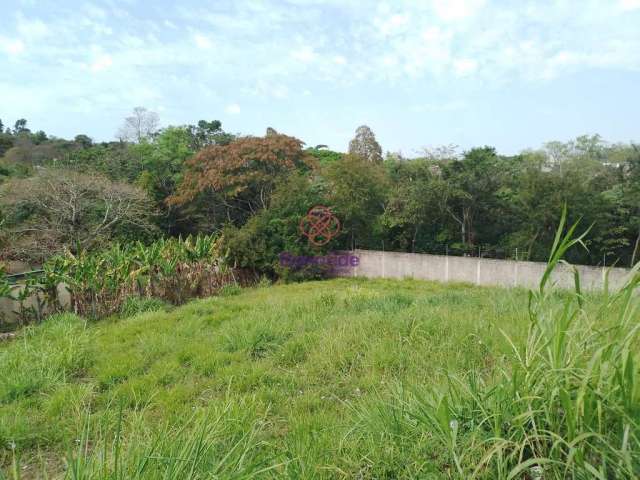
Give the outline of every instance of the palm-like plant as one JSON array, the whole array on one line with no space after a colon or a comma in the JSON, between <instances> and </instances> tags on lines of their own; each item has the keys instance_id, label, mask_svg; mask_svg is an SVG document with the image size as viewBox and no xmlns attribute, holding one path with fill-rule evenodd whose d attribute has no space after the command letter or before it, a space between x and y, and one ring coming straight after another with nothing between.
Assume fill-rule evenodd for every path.
<instances>
[{"instance_id":1,"label":"palm-like plant","mask_svg":"<svg viewBox=\"0 0 640 480\"><path fill-rule=\"evenodd\" d=\"M97 252L82 251L75 255L70 253L50 259L44 267L42 283L46 301L56 309L60 308L54 293L59 282L65 284L71 295L72 307L76 313L96 318L114 313L128 296L159 297L177 305L193 297L213 294L224 285L235 280L233 273L227 269L218 253L218 242L214 235L198 235L184 238L161 239L149 245L138 242L130 244L113 244L107 249Z\"/></svg>"}]
</instances>

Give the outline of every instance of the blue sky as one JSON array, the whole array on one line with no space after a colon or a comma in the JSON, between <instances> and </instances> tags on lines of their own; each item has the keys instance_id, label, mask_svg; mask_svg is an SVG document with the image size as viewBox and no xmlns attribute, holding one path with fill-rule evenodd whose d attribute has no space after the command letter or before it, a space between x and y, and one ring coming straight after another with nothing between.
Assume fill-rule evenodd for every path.
<instances>
[{"instance_id":1,"label":"blue sky","mask_svg":"<svg viewBox=\"0 0 640 480\"><path fill-rule=\"evenodd\" d=\"M525 1L457 0L392 1L312 0L157 1L109 0L92 2L17 0L3 5L0 20L0 118L7 124L25 116L31 127L65 138L83 132L98 140L112 140L123 119L134 106L144 106L159 113L162 125L194 123L199 119L220 119L228 132L262 135L268 125L313 145L322 143L343 151L358 125L371 125L384 150L414 155L424 147L453 144L466 148L488 144L507 154L551 140L566 140L584 133L599 133L611 141L640 140L640 0Z\"/></svg>"}]
</instances>

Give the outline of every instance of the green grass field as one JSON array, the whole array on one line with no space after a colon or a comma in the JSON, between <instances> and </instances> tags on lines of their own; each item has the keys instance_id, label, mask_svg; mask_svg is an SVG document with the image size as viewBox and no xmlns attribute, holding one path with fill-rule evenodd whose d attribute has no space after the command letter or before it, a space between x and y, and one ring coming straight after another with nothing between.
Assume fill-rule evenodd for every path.
<instances>
[{"instance_id":1,"label":"green grass field","mask_svg":"<svg viewBox=\"0 0 640 480\"><path fill-rule=\"evenodd\" d=\"M339 279L320 282L225 290L226 295L197 301L169 311L156 311L89 324L72 314L55 317L0 346L0 445L6 478L76 478L80 479L181 478L461 478L473 474L481 478L558 478L537 473L532 463L515 472L506 455L485 462L485 468L473 471L494 445L480 443L520 420L507 395L497 401L489 385L498 384L516 361L508 335L517 347L526 345L530 321L526 291L413 281ZM627 452L615 457L629 473L637 467L638 431L637 366L630 366L625 412L632 420L619 426L604 425L602 431L626 432L626 442L614 447ZM602 297L586 297L578 315L591 319L579 330L593 333L592 326L608 326ZM471 396L485 395L486 407L512 412L496 426L486 428L497 415L483 413ZM573 461L590 464L608 478L609 460L591 460L590 446ZM564 295L555 295L542 306L551 316L563 311ZM581 350L592 351L586 343L577 348L567 345L568 360L578 362ZM558 394L558 401L577 401L581 393L571 390L570 399ZM452 377L464 379L464 392L451 385ZM575 403L583 416L598 407ZM523 430L537 428L530 418L523 421ZM537 378L546 378L548 368L541 368ZM582 434L575 421L573 437ZM605 311L625 310L613 304ZM616 422L602 413L602 422ZM566 408L559 416L568 422ZM524 450L521 462L532 456ZM514 380L514 395L520 391ZM624 402L616 397L615 407Z\"/></svg>"}]
</instances>

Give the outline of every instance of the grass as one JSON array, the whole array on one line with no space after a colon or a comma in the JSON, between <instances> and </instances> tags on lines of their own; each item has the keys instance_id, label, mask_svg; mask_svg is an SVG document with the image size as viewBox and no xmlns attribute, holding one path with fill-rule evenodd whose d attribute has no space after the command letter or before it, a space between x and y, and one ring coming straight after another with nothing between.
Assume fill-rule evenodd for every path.
<instances>
[{"instance_id":1,"label":"grass","mask_svg":"<svg viewBox=\"0 0 640 480\"><path fill-rule=\"evenodd\" d=\"M540 294L533 324L526 291L404 280L337 279L328 281L233 290L168 311L160 305L129 318L90 323L72 315L62 315L24 331L17 340L0 347L0 457L7 478L127 479L132 478L417 478L589 478L587 463L602 478L631 478L638 467L639 398L634 336L622 339L637 323L634 299L582 295L574 313L575 296ZM600 361L588 363L597 354Z\"/></svg>"}]
</instances>

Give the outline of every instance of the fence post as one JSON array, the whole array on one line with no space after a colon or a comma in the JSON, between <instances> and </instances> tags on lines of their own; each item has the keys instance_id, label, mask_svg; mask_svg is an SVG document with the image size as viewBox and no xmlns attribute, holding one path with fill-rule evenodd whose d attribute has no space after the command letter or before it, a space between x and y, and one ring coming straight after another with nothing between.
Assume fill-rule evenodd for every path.
<instances>
[{"instance_id":1,"label":"fence post","mask_svg":"<svg viewBox=\"0 0 640 480\"><path fill-rule=\"evenodd\" d=\"M479 251L477 263L476 276L476 284L479 285L480 285L481 272L480 262L481 264L481 251L479 246Z\"/></svg>"}]
</instances>

